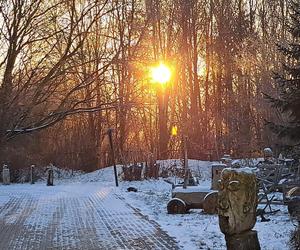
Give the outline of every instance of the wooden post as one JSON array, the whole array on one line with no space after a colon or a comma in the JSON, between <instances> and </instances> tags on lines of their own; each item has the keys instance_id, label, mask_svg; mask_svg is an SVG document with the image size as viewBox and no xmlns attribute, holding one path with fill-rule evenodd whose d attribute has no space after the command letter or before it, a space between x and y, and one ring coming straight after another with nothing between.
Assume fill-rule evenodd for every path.
<instances>
[{"instance_id":1,"label":"wooden post","mask_svg":"<svg viewBox=\"0 0 300 250\"><path fill-rule=\"evenodd\" d=\"M108 133L110 145L112 157L114 170L115 182L116 187L118 187L118 181L117 172L115 158L115 154L113 145L112 134L112 129L108 129Z\"/></svg>"},{"instance_id":2,"label":"wooden post","mask_svg":"<svg viewBox=\"0 0 300 250\"><path fill-rule=\"evenodd\" d=\"M225 235L227 250L261 250L260 245L258 240L257 231L253 230L251 230L239 234L233 235Z\"/></svg>"},{"instance_id":3,"label":"wooden post","mask_svg":"<svg viewBox=\"0 0 300 250\"><path fill-rule=\"evenodd\" d=\"M47 186L53 186L53 177L54 179L53 174L53 170L54 169L50 168L48 170L47 182Z\"/></svg>"},{"instance_id":4,"label":"wooden post","mask_svg":"<svg viewBox=\"0 0 300 250\"><path fill-rule=\"evenodd\" d=\"M30 183L32 184L36 183L34 181L34 171L35 165L31 165L30 170Z\"/></svg>"},{"instance_id":5,"label":"wooden post","mask_svg":"<svg viewBox=\"0 0 300 250\"><path fill-rule=\"evenodd\" d=\"M184 161L184 182L183 187L185 190L188 184L189 175L188 170L188 163L187 146L187 136L184 136L183 139L183 145Z\"/></svg>"}]
</instances>

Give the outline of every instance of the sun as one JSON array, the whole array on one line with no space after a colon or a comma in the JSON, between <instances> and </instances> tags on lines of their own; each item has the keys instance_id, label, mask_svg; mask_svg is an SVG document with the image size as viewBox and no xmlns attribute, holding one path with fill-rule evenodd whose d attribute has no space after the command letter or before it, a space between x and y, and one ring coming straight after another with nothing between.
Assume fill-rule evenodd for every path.
<instances>
[{"instance_id":1,"label":"sun","mask_svg":"<svg viewBox=\"0 0 300 250\"><path fill-rule=\"evenodd\" d=\"M169 67L162 63L161 62L158 66L154 67L151 68L151 77L153 81L153 82L157 82L161 84L165 84L170 80L171 76L171 71Z\"/></svg>"}]
</instances>

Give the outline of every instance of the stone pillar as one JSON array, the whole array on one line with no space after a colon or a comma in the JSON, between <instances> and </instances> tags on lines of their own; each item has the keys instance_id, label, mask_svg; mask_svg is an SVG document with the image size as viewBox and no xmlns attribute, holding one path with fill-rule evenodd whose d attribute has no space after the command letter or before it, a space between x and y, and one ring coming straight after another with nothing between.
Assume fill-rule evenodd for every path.
<instances>
[{"instance_id":1,"label":"stone pillar","mask_svg":"<svg viewBox=\"0 0 300 250\"><path fill-rule=\"evenodd\" d=\"M225 236L226 244L228 250L260 250L260 247L256 231L252 230L256 222L256 212L258 199L257 195L258 191L256 179L256 176L250 168L242 168L238 169L226 168L221 172L221 178L219 182L218 203L219 226L222 232Z\"/></svg>"},{"instance_id":2,"label":"stone pillar","mask_svg":"<svg viewBox=\"0 0 300 250\"><path fill-rule=\"evenodd\" d=\"M30 183L32 184L36 183L34 181L34 171L35 165L31 165L30 170Z\"/></svg>"},{"instance_id":3,"label":"stone pillar","mask_svg":"<svg viewBox=\"0 0 300 250\"><path fill-rule=\"evenodd\" d=\"M10 183L10 171L7 165L5 163L3 166L3 170L2 174L3 184L5 185L9 185Z\"/></svg>"},{"instance_id":4,"label":"stone pillar","mask_svg":"<svg viewBox=\"0 0 300 250\"><path fill-rule=\"evenodd\" d=\"M53 186L53 177L54 179L53 174L53 169L49 168L47 172L47 186Z\"/></svg>"}]
</instances>

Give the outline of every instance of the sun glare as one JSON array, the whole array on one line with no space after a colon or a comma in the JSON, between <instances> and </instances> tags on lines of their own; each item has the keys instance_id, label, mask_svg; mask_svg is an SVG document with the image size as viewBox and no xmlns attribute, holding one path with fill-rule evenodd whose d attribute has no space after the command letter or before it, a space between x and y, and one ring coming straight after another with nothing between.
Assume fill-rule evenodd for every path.
<instances>
[{"instance_id":1,"label":"sun glare","mask_svg":"<svg viewBox=\"0 0 300 250\"><path fill-rule=\"evenodd\" d=\"M161 63L161 64L157 66L152 68L151 71L151 76L153 81L161 84L165 84L170 80L171 76L171 70L165 65Z\"/></svg>"}]
</instances>

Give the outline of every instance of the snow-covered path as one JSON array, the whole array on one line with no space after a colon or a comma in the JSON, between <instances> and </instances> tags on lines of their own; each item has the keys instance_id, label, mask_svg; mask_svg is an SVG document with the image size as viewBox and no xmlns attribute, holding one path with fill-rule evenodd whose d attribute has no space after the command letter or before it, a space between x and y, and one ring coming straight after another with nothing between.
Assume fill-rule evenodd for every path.
<instances>
[{"instance_id":1,"label":"snow-covered path","mask_svg":"<svg viewBox=\"0 0 300 250\"><path fill-rule=\"evenodd\" d=\"M122 199L115 195L114 188L102 185L99 183L73 183L48 187L43 184L34 184L36 185L23 184L4 186L0 186L0 249L121 249L178 249L177 245L174 239L164 232L156 222L150 220L137 210L130 206Z\"/></svg>"}]
</instances>

